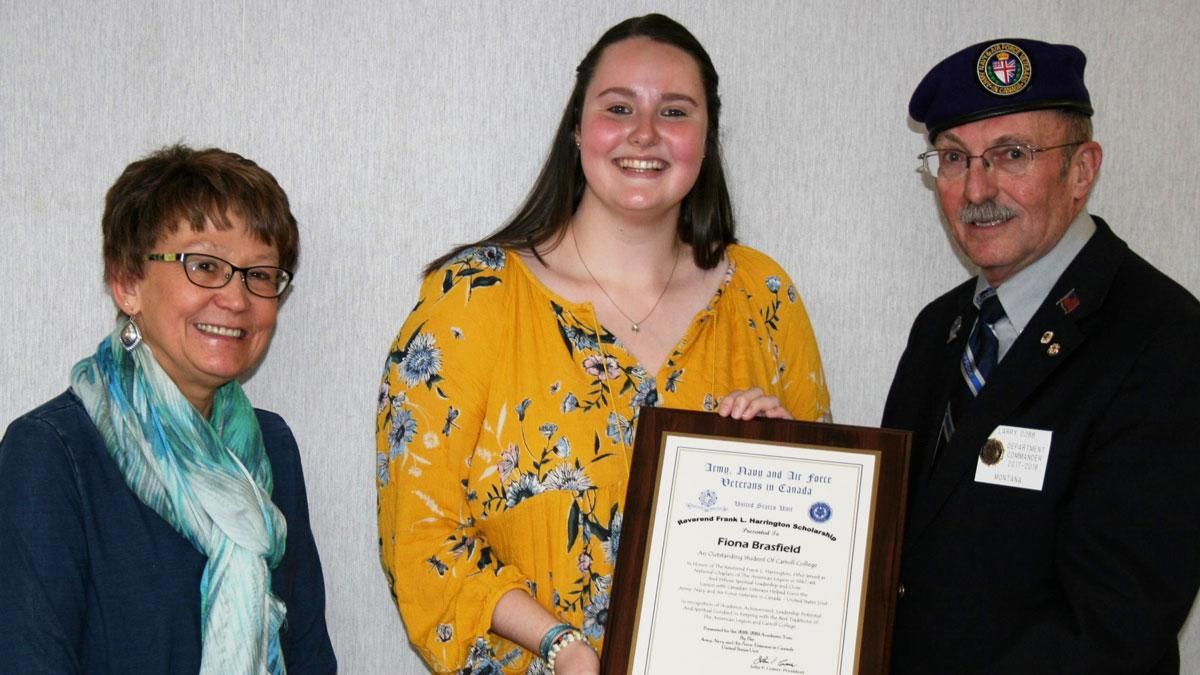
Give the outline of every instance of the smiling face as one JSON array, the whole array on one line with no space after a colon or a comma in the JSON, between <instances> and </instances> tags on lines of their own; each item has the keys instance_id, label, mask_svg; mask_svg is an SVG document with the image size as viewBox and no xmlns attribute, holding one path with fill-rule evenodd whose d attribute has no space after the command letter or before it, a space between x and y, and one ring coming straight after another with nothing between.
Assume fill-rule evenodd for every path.
<instances>
[{"instance_id":1,"label":"smiling face","mask_svg":"<svg viewBox=\"0 0 1200 675\"><path fill-rule=\"evenodd\" d=\"M142 279L116 278L111 282L111 290L119 308L134 319L158 363L197 410L207 416L216 389L250 370L264 354L273 334L279 301L253 295L247 291L238 272L222 289L201 288L189 281L181 264L177 262L146 262ZM200 232L193 231L186 222L179 223L174 232L167 233L154 246L152 253L205 253L220 257L238 266L279 265L278 250L250 235L243 218L235 212L229 212L230 230L218 230L210 224Z\"/></svg>"},{"instance_id":2,"label":"smiling face","mask_svg":"<svg viewBox=\"0 0 1200 675\"><path fill-rule=\"evenodd\" d=\"M585 94L577 130L582 167L587 183L580 209L600 208L619 218L658 218L678 213L679 205L695 183L703 161L708 124L704 91L697 63L679 48L638 36L606 47Z\"/></svg>"},{"instance_id":3,"label":"smiling face","mask_svg":"<svg viewBox=\"0 0 1200 675\"><path fill-rule=\"evenodd\" d=\"M967 174L955 179L937 178L936 185L941 205L955 239L965 254L978 266L990 285L995 287L1043 256L1057 244L1083 206L1102 160L1100 145L1088 141L1076 149L1066 148L1038 153L1024 176L1012 176L993 168L987 170L979 159L972 159ZM940 134L935 144L937 149L957 149L974 156L993 146L1014 143L1044 148L1076 140L1067 136L1070 124L1062 115L1054 111L1031 111L985 119L953 128ZM1064 173L1062 153L1073 151L1068 168Z\"/></svg>"}]
</instances>

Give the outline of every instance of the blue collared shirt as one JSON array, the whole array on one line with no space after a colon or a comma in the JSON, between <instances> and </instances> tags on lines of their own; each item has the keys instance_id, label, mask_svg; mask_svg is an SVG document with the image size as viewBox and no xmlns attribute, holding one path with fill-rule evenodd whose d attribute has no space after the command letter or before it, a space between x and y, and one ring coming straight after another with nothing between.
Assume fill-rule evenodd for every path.
<instances>
[{"instance_id":1,"label":"blue collared shirt","mask_svg":"<svg viewBox=\"0 0 1200 675\"><path fill-rule=\"evenodd\" d=\"M1085 209L1081 209L1059 241L1050 251L999 285L996 290L1006 314L994 326L999 345L998 360L1002 360L1012 345L1049 294L1054 285L1096 231L1096 224ZM978 275L976 282L974 304L979 308L979 294L989 286L983 275Z\"/></svg>"}]
</instances>

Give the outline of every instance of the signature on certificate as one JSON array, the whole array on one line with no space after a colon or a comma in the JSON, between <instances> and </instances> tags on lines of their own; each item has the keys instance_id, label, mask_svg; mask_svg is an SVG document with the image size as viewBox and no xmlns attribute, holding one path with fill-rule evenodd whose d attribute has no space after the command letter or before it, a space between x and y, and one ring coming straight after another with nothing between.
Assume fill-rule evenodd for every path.
<instances>
[{"instance_id":1,"label":"signature on certificate","mask_svg":"<svg viewBox=\"0 0 1200 675\"><path fill-rule=\"evenodd\" d=\"M754 657L751 663L751 669L757 670L761 669L779 672L802 673L803 671L797 670L796 664L786 657L772 657L760 654Z\"/></svg>"}]
</instances>

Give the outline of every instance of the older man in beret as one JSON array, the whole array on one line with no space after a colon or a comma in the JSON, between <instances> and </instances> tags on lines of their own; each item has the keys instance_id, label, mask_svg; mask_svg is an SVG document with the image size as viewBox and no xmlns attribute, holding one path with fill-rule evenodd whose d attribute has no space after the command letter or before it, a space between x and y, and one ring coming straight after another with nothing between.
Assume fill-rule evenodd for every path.
<instances>
[{"instance_id":1,"label":"older man in beret","mask_svg":"<svg viewBox=\"0 0 1200 675\"><path fill-rule=\"evenodd\" d=\"M980 273L929 304L916 319L888 396L883 424L914 432L907 518L893 649L893 670L901 673L1179 673L1178 635L1200 584L1200 305L1191 294L1130 250L1105 222L1084 209L1104 154L1092 137L1090 96L1084 84L1085 55L1075 47L1022 39L998 39L968 47L937 64L919 84L909 105L911 118L926 125L932 149L921 156L954 239Z\"/></svg>"}]
</instances>

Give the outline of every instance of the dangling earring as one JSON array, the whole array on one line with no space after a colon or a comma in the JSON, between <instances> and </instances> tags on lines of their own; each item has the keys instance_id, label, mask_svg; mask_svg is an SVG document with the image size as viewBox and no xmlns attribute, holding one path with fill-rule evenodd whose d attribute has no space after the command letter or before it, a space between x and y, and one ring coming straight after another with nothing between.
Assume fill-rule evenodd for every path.
<instances>
[{"instance_id":1,"label":"dangling earring","mask_svg":"<svg viewBox=\"0 0 1200 675\"><path fill-rule=\"evenodd\" d=\"M128 317L126 323L119 333L119 338L124 349L128 352L132 352L137 346L141 344L143 339L139 329L132 317Z\"/></svg>"}]
</instances>

